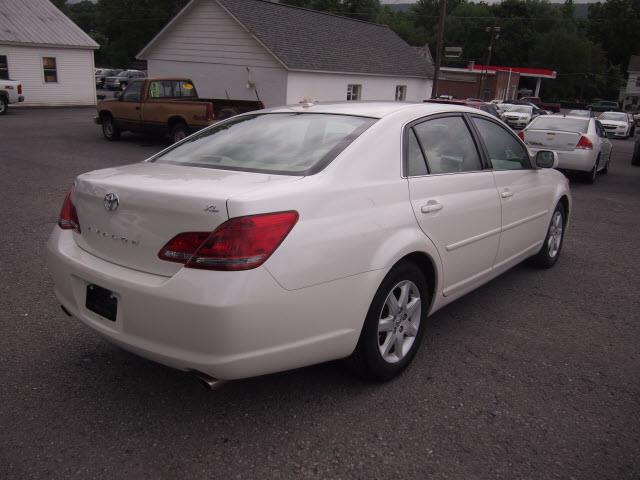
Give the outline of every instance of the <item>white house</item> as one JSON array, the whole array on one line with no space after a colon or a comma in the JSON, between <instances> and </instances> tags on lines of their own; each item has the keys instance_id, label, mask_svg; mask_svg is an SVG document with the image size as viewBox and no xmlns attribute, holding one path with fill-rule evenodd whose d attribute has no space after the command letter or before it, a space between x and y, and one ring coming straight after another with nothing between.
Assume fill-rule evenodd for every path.
<instances>
[{"instance_id":1,"label":"white house","mask_svg":"<svg viewBox=\"0 0 640 480\"><path fill-rule=\"evenodd\" d=\"M0 0L0 78L22 81L25 105L94 105L96 100L94 68L94 50L100 46L95 42L48 0Z\"/></svg>"},{"instance_id":2,"label":"white house","mask_svg":"<svg viewBox=\"0 0 640 480\"><path fill-rule=\"evenodd\" d=\"M261 100L268 106L297 103L303 100L328 101L353 100L397 100L420 101L430 96L433 72L433 65L386 26L316 11L260 0L192 0L136 57L147 61L149 76L175 76L192 78L202 97Z\"/></svg>"}]
</instances>

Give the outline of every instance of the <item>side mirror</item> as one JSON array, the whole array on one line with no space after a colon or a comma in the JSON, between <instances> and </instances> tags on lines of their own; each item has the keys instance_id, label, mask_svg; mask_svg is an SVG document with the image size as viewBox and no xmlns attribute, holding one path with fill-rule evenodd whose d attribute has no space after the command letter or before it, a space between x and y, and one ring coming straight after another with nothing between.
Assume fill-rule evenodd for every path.
<instances>
[{"instance_id":1,"label":"side mirror","mask_svg":"<svg viewBox=\"0 0 640 480\"><path fill-rule=\"evenodd\" d=\"M113 96L114 99L121 99L122 94L120 93L122 92L115 92Z\"/></svg>"},{"instance_id":2,"label":"side mirror","mask_svg":"<svg viewBox=\"0 0 640 480\"><path fill-rule=\"evenodd\" d=\"M558 157L556 152L550 151L541 150L536 153L535 160L536 166L539 168L556 168L558 164Z\"/></svg>"}]
</instances>

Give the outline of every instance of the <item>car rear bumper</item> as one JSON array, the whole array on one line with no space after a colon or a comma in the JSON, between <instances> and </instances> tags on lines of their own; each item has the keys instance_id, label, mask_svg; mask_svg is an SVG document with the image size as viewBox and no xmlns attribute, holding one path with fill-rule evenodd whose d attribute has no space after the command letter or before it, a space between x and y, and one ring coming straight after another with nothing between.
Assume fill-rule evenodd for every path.
<instances>
[{"instance_id":1,"label":"car rear bumper","mask_svg":"<svg viewBox=\"0 0 640 480\"><path fill-rule=\"evenodd\" d=\"M596 160L597 154L594 150L577 150L570 151L554 150L558 156L558 167L556 168L567 170L583 171L587 172L592 170ZM552 150L551 148L539 147L534 148L529 147L530 152L534 155L541 150Z\"/></svg>"},{"instance_id":2,"label":"car rear bumper","mask_svg":"<svg viewBox=\"0 0 640 480\"><path fill-rule=\"evenodd\" d=\"M238 272L217 272L183 268L171 278L133 270L102 260L78 247L71 232L56 227L48 243L48 264L54 280L55 293L62 306L74 316L112 342L136 354L181 370L196 370L220 379L235 379L276 372L345 357L355 348L363 321L376 288L386 272L374 271L302 289L290 291L281 287L264 266L253 270ZM86 290L91 283L112 291L118 300L118 310L115 323L85 308Z\"/></svg>"}]
</instances>

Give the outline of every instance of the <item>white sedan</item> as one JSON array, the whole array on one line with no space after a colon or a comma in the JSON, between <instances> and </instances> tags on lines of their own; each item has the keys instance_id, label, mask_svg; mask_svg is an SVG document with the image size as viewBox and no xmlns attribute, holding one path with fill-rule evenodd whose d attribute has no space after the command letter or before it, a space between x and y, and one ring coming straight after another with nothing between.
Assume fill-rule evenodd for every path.
<instances>
[{"instance_id":1,"label":"white sedan","mask_svg":"<svg viewBox=\"0 0 640 480\"><path fill-rule=\"evenodd\" d=\"M631 128L632 126L629 120L627 113L617 112L604 112L597 118L602 124L607 134L612 137L617 137L625 139L631 136Z\"/></svg>"},{"instance_id":2,"label":"white sedan","mask_svg":"<svg viewBox=\"0 0 640 480\"><path fill-rule=\"evenodd\" d=\"M534 154L539 150L554 150L559 157L558 168L585 173L585 180L589 183L594 183L598 173L608 173L612 151L612 145L598 119L592 117L551 115L538 117L524 130L518 133Z\"/></svg>"},{"instance_id":3,"label":"white sedan","mask_svg":"<svg viewBox=\"0 0 640 480\"><path fill-rule=\"evenodd\" d=\"M566 177L552 168L558 160L554 153L542 151L533 159L520 139L500 121L474 108L437 104L353 103L284 107L245 114L220 122L170 147L143 163L80 174L66 198L48 245L48 260L57 296L64 310L119 346L166 365L192 372L210 386L222 379L238 379L344 358L364 376L385 381L401 372L413 359L427 325L427 316L528 258L541 267L551 267L559 257L572 202Z\"/></svg>"},{"instance_id":4,"label":"white sedan","mask_svg":"<svg viewBox=\"0 0 640 480\"><path fill-rule=\"evenodd\" d=\"M506 104L504 107L504 111L501 118L511 127L515 129L522 129L526 127L536 115L534 114L533 107L529 105L516 105Z\"/></svg>"}]
</instances>

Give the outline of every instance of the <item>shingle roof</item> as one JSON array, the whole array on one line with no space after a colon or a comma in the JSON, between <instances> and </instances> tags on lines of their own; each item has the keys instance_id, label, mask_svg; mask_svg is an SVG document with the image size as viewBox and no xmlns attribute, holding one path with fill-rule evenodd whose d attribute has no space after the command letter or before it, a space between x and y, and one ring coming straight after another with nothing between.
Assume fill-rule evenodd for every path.
<instances>
[{"instance_id":1,"label":"shingle roof","mask_svg":"<svg viewBox=\"0 0 640 480\"><path fill-rule=\"evenodd\" d=\"M627 70L630 72L640 72L640 54L636 55L632 55L630 58L629 65Z\"/></svg>"},{"instance_id":2,"label":"shingle roof","mask_svg":"<svg viewBox=\"0 0 640 480\"><path fill-rule=\"evenodd\" d=\"M433 66L387 26L357 20L332 14L260 0L217 0L221 5L242 24L289 69L420 77L433 77Z\"/></svg>"},{"instance_id":3,"label":"shingle roof","mask_svg":"<svg viewBox=\"0 0 640 480\"><path fill-rule=\"evenodd\" d=\"M48 0L0 0L0 44L32 44L96 49L100 46L81 29L59 10Z\"/></svg>"}]
</instances>

